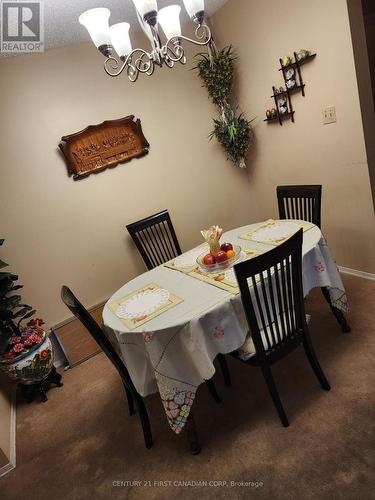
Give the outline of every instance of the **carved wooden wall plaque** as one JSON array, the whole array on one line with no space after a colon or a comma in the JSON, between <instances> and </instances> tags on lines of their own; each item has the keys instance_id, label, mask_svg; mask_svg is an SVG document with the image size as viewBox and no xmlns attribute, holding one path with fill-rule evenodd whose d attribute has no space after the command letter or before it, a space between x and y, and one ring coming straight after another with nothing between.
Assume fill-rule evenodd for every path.
<instances>
[{"instance_id":1,"label":"carved wooden wall plaque","mask_svg":"<svg viewBox=\"0 0 375 500\"><path fill-rule=\"evenodd\" d=\"M69 176L73 175L73 179L77 180L110 167L129 161L134 158L138 158L147 154L149 150L149 144L143 134L140 119L134 120L134 116L131 115L121 119L105 121L98 125L91 125L79 132L62 137L59 146L65 158L67 164Z\"/></svg>"}]
</instances>

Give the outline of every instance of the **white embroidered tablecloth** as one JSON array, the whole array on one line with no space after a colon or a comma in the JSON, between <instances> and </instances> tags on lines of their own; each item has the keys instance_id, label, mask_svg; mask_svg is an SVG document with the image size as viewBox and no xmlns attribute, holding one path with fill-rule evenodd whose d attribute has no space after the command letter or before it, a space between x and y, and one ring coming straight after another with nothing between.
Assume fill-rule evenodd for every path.
<instances>
[{"instance_id":1,"label":"white embroidered tablecloth","mask_svg":"<svg viewBox=\"0 0 375 500\"><path fill-rule=\"evenodd\" d=\"M143 396L156 392L160 393L169 424L176 433L180 433L185 424L199 385L213 376L215 372L213 361L218 353L226 354L242 347L249 332L242 306L240 294L234 294L194 278L177 270L162 265L139 276L119 289L109 300L103 310L103 319L105 331L126 365L137 391ZM337 268L325 240L318 227L314 226L303 234L303 285L305 297L313 287L328 287L333 305L343 312L347 312L347 303L345 291ZM150 283L155 283L181 298L182 302L139 327L130 331L108 306L114 301L125 296ZM254 224L229 231L220 240L243 246L250 243L238 238L258 225ZM275 246L251 241L251 246L263 252L271 249Z\"/></svg>"}]
</instances>

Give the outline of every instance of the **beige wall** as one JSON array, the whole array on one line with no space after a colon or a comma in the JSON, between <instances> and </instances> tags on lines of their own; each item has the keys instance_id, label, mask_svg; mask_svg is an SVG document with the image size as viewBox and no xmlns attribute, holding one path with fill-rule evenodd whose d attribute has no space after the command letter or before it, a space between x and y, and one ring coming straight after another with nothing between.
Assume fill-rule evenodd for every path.
<instances>
[{"instance_id":1,"label":"beige wall","mask_svg":"<svg viewBox=\"0 0 375 500\"><path fill-rule=\"evenodd\" d=\"M312 1L288 0L281 3L277 0L230 0L214 17L213 22L216 39L223 45L233 44L238 54L238 95L240 105L252 116L256 117L255 126L257 145L249 172L249 194L256 206L258 218L263 219L276 213L275 186L279 184L323 183L322 226L339 265L368 272L375 273L375 225L368 170L347 9L345 0L316 0ZM278 70L280 57L306 47L318 53L316 59L303 67L303 77L306 84L306 98L299 94L292 97L295 111L295 123L285 122L283 126L262 122L267 108L274 107L270 98L272 85L282 86L283 80ZM322 125L322 107L336 105L337 124Z\"/></svg>"},{"instance_id":2,"label":"beige wall","mask_svg":"<svg viewBox=\"0 0 375 500\"><path fill-rule=\"evenodd\" d=\"M0 94L1 128L0 141L1 175L0 190L1 220L0 235L6 239L1 254L25 285L24 299L37 308L39 314L51 325L71 316L60 300L60 286L68 284L88 307L107 298L126 281L144 271L144 266L125 230L126 224L166 208L170 210L182 248L188 249L201 241L199 229L216 222L227 228L257 219L251 209L252 202L247 175L231 166L216 143L207 141L212 126L210 117L214 112L198 79L188 67L179 66L172 70L158 68L152 78L142 77L132 85L125 76L112 79L104 73L102 66L104 60L90 43L78 46L48 51L43 54L9 58L0 62ZM106 119L119 118L131 114L140 117L145 135L151 145L149 156L76 182L67 176L66 168L57 148L61 136L81 130L89 124L97 124Z\"/></svg>"},{"instance_id":3,"label":"beige wall","mask_svg":"<svg viewBox=\"0 0 375 500\"><path fill-rule=\"evenodd\" d=\"M320 183L324 185L323 228L340 265L375 273L373 215L347 14L344 0L287 1L231 0L215 17L215 36L224 43L233 43L240 55L238 90L242 108L257 118L255 124L257 143L249 158L249 172L234 169L217 145L207 140L215 112L195 74L186 67L158 70L152 78L140 78L136 84L130 84L125 77L112 79L103 73L101 56L88 44L49 51L43 54L10 58L0 62L0 98L1 120L0 149L1 167L0 198L2 218L0 236L7 238L1 256L10 263L25 285L24 296L52 326L70 315L59 299L60 285L69 284L87 306L101 302L126 281L144 271L144 266L125 230L125 224L165 208L170 210L182 246L186 250L201 241L199 229L212 223L220 223L225 229L277 215L275 186L284 183ZM130 113L141 118L144 132L151 145L149 156L77 182L68 177L57 147L60 137L104 120L122 117ZM300 47L312 48L318 52L317 60L304 67L307 97L295 96L296 124L267 126L262 120L266 109L272 105L269 95L272 84L281 82L277 69L278 57ZM321 125L321 107L336 104L338 120L337 125ZM329 26L329 36L323 32Z\"/></svg>"}]
</instances>

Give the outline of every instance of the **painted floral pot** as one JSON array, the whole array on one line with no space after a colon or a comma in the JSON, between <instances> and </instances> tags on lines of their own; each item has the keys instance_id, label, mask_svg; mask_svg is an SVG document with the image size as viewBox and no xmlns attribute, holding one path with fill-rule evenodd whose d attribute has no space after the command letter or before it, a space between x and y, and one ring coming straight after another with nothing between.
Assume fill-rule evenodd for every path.
<instances>
[{"instance_id":1,"label":"painted floral pot","mask_svg":"<svg viewBox=\"0 0 375 500\"><path fill-rule=\"evenodd\" d=\"M23 384L31 384L39 382L45 379L49 374L53 366L53 348L50 340L44 332L42 343L35 346L27 352L17 357L10 361L0 360L0 370L13 380Z\"/></svg>"}]
</instances>

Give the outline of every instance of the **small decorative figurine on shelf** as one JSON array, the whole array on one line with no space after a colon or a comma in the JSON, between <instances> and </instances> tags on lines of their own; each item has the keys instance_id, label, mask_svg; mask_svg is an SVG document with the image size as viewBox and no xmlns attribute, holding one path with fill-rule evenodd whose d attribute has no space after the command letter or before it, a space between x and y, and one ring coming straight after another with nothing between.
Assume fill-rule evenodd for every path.
<instances>
[{"instance_id":1,"label":"small decorative figurine on shelf","mask_svg":"<svg viewBox=\"0 0 375 500\"><path fill-rule=\"evenodd\" d=\"M294 124L294 116L295 112L292 105L291 96L298 92L301 92L302 96L305 96L305 85L303 81L301 68L304 64L311 61L315 58L316 54L312 54L309 50L302 49L297 53L293 52L294 59L287 55L279 59L280 67L279 69L282 73L285 85L285 91L283 87L272 87L273 93L270 97L275 101L276 109L267 110L266 115L267 118L263 121L268 121L274 123L278 122L281 126L286 119L290 119Z\"/></svg>"},{"instance_id":2,"label":"small decorative figurine on shelf","mask_svg":"<svg viewBox=\"0 0 375 500\"><path fill-rule=\"evenodd\" d=\"M306 49L301 49L297 54L297 60L300 61L304 60L305 59L311 55L311 51L310 51Z\"/></svg>"},{"instance_id":3,"label":"small decorative figurine on shelf","mask_svg":"<svg viewBox=\"0 0 375 500\"><path fill-rule=\"evenodd\" d=\"M280 114L283 115L287 113L288 112L287 103L287 99L284 94L278 98L278 109Z\"/></svg>"},{"instance_id":4,"label":"small decorative figurine on shelf","mask_svg":"<svg viewBox=\"0 0 375 500\"><path fill-rule=\"evenodd\" d=\"M292 79L295 75L295 69L292 67L288 69L285 72L285 78L288 80Z\"/></svg>"},{"instance_id":5,"label":"small decorative figurine on shelf","mask_svg":"<svg viewBox=\"0 0 375 500\"><path fill-rule=\"evenodd\" d=\"M284 66L284 67L290 64L291 64L292 60L291 62L291 57L289 56L284 56L281 60L282 66Z\"/></svg>"}]
</instances>

